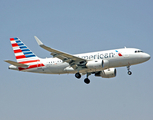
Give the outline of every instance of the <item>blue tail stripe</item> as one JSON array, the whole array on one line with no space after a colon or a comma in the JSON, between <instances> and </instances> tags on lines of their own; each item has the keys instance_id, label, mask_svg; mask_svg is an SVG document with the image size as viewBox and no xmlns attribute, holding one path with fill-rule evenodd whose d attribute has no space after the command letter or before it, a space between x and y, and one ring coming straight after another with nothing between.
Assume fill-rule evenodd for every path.
<instances>
[{"instance_id":1,"label":"blue tail stripe","mask_svg":"<svg viewBox=\"0 0 153 120\"><path fill-rule=\"evenodd\" d=\"M31 57L37 57L34 55L25 55L26 58Z\"/></svg>"},{"instance_id":2,"label":"blue tail stripe","mask_svg":"<svg viewBox=\"0 0 153 120\"><path fill-rule=\"evenodd\" d=\"M23 43L18 43L17 42L18 46L25 45Z\"/></svg>"},{"instance_id":3,"label":"blue tail stripe","mask_svg":"<svg viewBox=\"0 0 153 120\"><path fill-rule=\"evenodd\" d=\"M15 42L17 43L21 43L21 41L19 40L17 41Z\"/></svg>"},{"instance_id":4,"label":"blue tail stripe","mask_svg":"<svg viewBox=\"0 0 153 120\"><path fill-rule=\"evenodd\" d=\"M35 55L31 52L24 52L23 51L24 55L28 54L32 54Z\"/></svg>"},{"instance_id":5,"label":"blue tail stripe","mask_svg":"<svg viewBox=\"0 0 153 120\"><path fill-rule=\"evenodd\" d=\"M28 49L23 49L22 52L27 51L31 51Z\"/></svg>"},{"instance_id":6,"label":"blue tail stripe","mask_svg":"<svg viewBox=\"0 0 153 120\"><path fill-rule=\"evenodd\" d=\"M21 46L20 48L22 51L22 48L28 48L25 46Z\"/></svg>"}]
</instances>

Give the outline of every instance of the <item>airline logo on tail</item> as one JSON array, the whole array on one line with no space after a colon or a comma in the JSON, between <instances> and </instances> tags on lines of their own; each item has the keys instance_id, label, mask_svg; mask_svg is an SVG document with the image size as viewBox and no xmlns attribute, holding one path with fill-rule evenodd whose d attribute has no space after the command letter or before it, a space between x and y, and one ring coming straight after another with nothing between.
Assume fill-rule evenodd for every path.
<instances>
[{"instance_id":1,"label":"airline logo on tail","mask_svg":"<svg viewBox=\"0 0 153 120\"><path fill-rule=\"evenodd\" d=\"M39 58L23 43L19 38L10 38L10 43L11 41L12 46L17 62L23 64L29 65L29 67L27 68L17 67L20 69L18 70L23 70L33 68L44 66L45 65L41 63Z\"/></svg>"},{"instance_id":2,"label":"airline logo on tail","mask_svg":"<svg viewBox=\"0 0 153 120\"><path fill-rule=\"evenodd\" d=\"M10 38L11 43L15 54L17 60L20 59L32 57L36 57L37 56L33 54L31 50L30 52L30 48L29 50L20 39L16 38Z\"/></svg>"}]
</instances>

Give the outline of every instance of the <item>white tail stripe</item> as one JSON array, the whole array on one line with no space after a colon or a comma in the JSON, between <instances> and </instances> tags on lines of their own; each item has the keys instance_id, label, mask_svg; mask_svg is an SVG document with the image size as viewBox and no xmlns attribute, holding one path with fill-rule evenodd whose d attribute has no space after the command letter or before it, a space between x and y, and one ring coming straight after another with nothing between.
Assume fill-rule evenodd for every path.
<instances>
[{"instance_id":1,"label":"white tail stripe","mask_svg":"<svg viewBox=\"0 0 153 120\"><path fill-rule=\"evenodd\" d=\"M15 41L11 41L11 44L16 43Z\"/></svg>"},{"instance_id":2,"label":"white tail stripe","mask_svg":"<svg viewBox=\"0 0 153 120\"><path fill-rule=\"evenodd\" d=\"M13 50L17 50L21 48L18 47L13 47Z\"/></svg>"},{"instance_id":3,"label":"white tail stripe","mask_svg":"<svg viewBox=\"0 0 153 120\"><path fill-rule=\"evenodd\" d=\"M15 56L24 55L23 52L19 52L21 53L15 53Z\"/></svg>"}]
</instances>

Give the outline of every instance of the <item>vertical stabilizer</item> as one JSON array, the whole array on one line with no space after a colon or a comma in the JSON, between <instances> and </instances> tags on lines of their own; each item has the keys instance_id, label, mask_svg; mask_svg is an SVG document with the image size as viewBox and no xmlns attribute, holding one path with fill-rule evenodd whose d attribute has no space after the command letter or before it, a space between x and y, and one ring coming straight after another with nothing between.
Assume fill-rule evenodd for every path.
<instances>
[{"instance_id":1,"label":"vertical stabilizer","mask_svg":"<svg viewBox=\"0 0 153 120\"><path fill-rule=\"evenodd\" d=\"M43 66L40 61L40 58L35 55L19 38L10 38L10 42L11 42L14 53L17 61L19 63L30 65L35 65L35 67Z\"/></svg>"}]
</instances>

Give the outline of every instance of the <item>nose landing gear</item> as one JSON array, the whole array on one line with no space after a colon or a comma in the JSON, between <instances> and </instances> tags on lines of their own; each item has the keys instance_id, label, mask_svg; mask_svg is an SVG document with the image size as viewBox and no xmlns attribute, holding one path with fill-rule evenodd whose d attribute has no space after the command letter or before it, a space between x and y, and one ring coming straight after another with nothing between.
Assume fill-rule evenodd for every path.
<instances>
[{"instance_id":1,"label":"nose landing gear","mask_svg":"<svg viewBox=\"0 0 153 120\"><path fill-rule=\"evenodd\" d=\"M132 72L130 71L127 72L129 73L127 74L132 75Z\"/></svg>"},{"instance_id":2,"label":"nose landing gear","mask_svg":"<svg viewBox=\"0 0 153 120\"><path fill-rule=\"evenodd\" d=\"M128 74L128 75L132 75L132 72L130 70L130 66L127 66Z\"/></svg>"}]
</instances>

